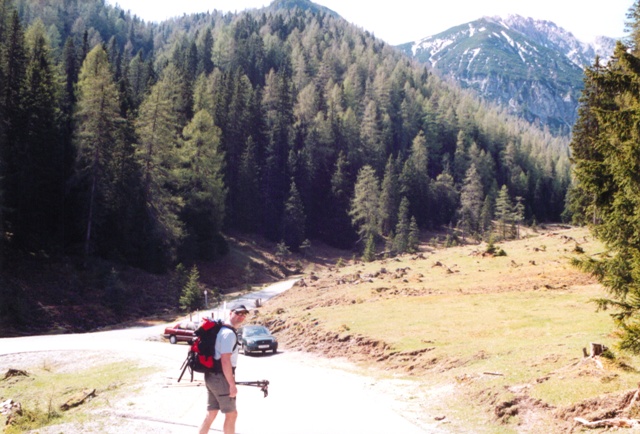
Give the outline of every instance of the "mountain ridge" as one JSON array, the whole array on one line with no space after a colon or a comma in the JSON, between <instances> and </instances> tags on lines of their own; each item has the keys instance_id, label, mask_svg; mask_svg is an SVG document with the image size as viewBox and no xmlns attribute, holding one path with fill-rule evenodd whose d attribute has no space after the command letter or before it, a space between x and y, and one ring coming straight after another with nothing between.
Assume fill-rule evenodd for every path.
<instances>
[{"instance_id":1,"label":"mountain ridge","mask_svg":"<svg viewBox=\"0 0 640 434\"><path fill-rule=\"evenodd\" d=\"M548 127L552 132L563 135L569 134L577 118L577 109L582 89L583 70L594 62L596 55L606 59L612 51L616 40L602 36L593 43L580 42L573 34L550 21L527 18L517 15L511 15L506 18L496 17L486 17L453 27L443 32L398 46L400 50L422 63L429 65L437 74L453 79L463 87L474 90L483 98L506 107L509 111L541 127Z\"/></svg>"}]
</instances>

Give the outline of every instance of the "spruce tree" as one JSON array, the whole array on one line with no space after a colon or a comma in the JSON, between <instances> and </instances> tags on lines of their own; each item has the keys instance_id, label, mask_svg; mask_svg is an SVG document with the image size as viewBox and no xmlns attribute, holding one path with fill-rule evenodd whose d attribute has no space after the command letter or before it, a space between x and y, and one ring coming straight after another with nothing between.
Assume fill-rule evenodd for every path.
<instances>
[{"instance_id":1,"label":"spruce tree","mask_svg":"<svg viewBox=\"0 0 640 434\"><path fill-rule=\"evenodd\" d=\"M483 188L480 177L473 163L468 170L461 190L459 214L459 225L464 229L465 234L473 236L478 235L480 231L480 218L484 197Z\"/></svg>"},{"instance_id":2,"label":"spruce tree","mask_svg":"<svg viewBox=\"0 0 640 434\"><path fill-rule=\"evenodd\" d=\"M282 236L284 241L292 252L297 252L306 236L306 228L305 230L306 220L304 206L295 182L292 180L288 198L285 204L282 227Z\"/></svg>"},{"instance_id":3,"label":"spruce tree","mask_svg":"<svg viewBox=\"0 0 640 434\"><path fill-rule=\"evenodd\" d=\"M416 219L412 216L411 218L409 230L408 247L407 251L410 253L414 253L419 250L420 238L420 230L417 223Z\"/></svg>"},{"instance_id":4,"label":"spruce tree","mask_svg":"<svg viewBox=\"0 0 640 434\"><path fill-rule=\"evenodd\" d=\"M407 198L403 197L400 204L397 220L398 222L396 226L393 246L396 253L401 254L406 253L409 249L409 237L411 229L409 215L409 202Z\"/></svg>"},{"instance_id":5,"label":"spruce tree","mask_svg":"<svg viewBox=\"0 0 640 434\"><path fill-rule=\"evenodd\" d=\"M591 226L594 233L606 245L607 253L577 262L590 272L609 290L610 297L598 300L599 308L614 310L613 317L621 332L621 348L630 350L636 353L640 353L640 281L637 277L640 273L640 224L637 218L637 211L640 207L640 181L637 176L640 172L639 143L637 126L640 121L640 96L637 85L640 81L640 61L637 44L630 50L619 41L612 58L605 67L598 65L586 71L584 105L577 123L579 134L572 141L576 180L591 204L592 213L596 216ZM640 2L635 2L630 12L633 30L638 29ZM637 39L637 30L632 36Z\"/></svg>"},{"instance_id":6,"label":"spruce tree","mask_svg":"<svg viewBox=\"0 0 640 434\"><path fill-rule=\"evenodd\" d=\"M399 194L399 188L398 175L396 174L394 158L390 156L386 165L381 187L380 202L380 230L382 235L387 236L396 224L398 218Z\"/></svg>"},{"instance_id":7,"label":"spruce tree","mask_svg":"<svg viewBox=\"0 0 640 434\"><path fill-rule=\"evenodd\" d=\"M358 174L351 206L349 213L352 218L352 223L358 228L357 231L362 240L368 240L372 237L374 238L380 234L380 228L379 201L380 192L379 181L373 168L367 165L362 168Z\"/></svg>"},{"instance_id":8,"label":"spruce tree","mask_svg":"<svg viewBox=\"0 0 640 434\"><path fill-rule=\"evenodd\" d=\"M499 228L502 234L502 239L506 239L506 230L507 226L513 222L514 218L514 214L513 205L510 198L507 186L503 185L496 200L496 205L495 216L499 223Z\"/></svg>"},{"instance_id":9,"label":"spruce tree","mask_svg":"<svg viewBox=\"0 0 640 434\"><path fill-rule=\"evenodd\" d=\"M183 287L179 302L181 308L189 312L195 311L203 307L203 295L204 293L199 281L200 277L197 266L193 265L189 273L188 279L184 287Z\"/></svg>"}]
</instances>

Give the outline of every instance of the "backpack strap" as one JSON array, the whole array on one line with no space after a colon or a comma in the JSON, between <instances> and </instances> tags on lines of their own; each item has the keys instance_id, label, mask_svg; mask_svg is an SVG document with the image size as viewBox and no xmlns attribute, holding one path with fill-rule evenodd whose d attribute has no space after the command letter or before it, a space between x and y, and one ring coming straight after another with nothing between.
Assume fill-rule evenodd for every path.
<instances>
[{"instance_id":1,"label":"backpack strap","mask_svg":"<svg viewBox=\"0 0 640 434\"><path fill-rule=\"evenodd\" d=\"M222 330L222 328L226 328L231 330L233 331L235 336L236 336L236 340L234 345L232 349L232 353L237 348L238 344L239 340L238 342L237 330L233 327L229 325L225 324L221 324L221 327L219 331L218 330L218 335Z\"/></svg>"}]
</instances>

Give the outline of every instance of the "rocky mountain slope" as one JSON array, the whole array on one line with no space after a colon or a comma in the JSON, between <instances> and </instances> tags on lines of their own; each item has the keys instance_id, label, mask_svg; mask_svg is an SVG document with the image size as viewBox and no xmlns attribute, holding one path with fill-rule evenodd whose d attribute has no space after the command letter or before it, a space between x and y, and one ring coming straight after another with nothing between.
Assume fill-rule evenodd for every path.
<instances>
[{"instance_id":1,"label":"rocky mountain slope","mask_svg":"<svg viewBox=\"0 0 640 434\"><path fill-rule=\"evenodd\" d=\"M577 109L582 87L583 69L593 63L597 55L606 60L612 52L616 40L602 36L590 44L579 41L569 32L548 21L543 21L512 15L507 18L487 17L454 27L444 32L399 46L407 54L428 65L443 76L452 78L463 86L477 91L482 97L506 107L510 112L542 127L548 126L551 131L560 134L568 134L577 118Z\"/></svg>"}]
</instances>

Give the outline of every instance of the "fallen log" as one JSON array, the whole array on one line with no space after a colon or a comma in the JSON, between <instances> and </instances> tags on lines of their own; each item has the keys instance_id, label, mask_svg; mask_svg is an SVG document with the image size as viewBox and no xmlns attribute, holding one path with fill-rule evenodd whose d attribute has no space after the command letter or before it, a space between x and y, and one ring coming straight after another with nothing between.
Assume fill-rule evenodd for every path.
<instances>
[{"instance_id":1,"label":"fallen log","mask_svg":"<svg viewBox=\"0 0 640 434\"><path fill-rule=\"evenodd\" d=\"M583 418L577 417L573 420L579 423L588 428L608 428L612 427L627 428L633 428L640 427L640 420L635 419L621 418L616 418L606 419L594 421L589 421Z\"/></svg>"}]
</instances>

